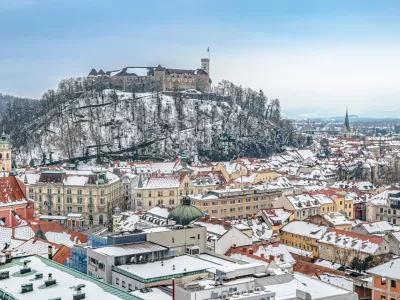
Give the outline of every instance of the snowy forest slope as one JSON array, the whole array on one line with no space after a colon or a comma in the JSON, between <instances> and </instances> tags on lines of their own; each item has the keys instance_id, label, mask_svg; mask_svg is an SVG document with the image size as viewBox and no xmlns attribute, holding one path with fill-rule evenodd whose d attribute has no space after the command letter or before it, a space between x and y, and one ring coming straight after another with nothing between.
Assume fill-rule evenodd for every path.
<instances>
[{"instance_id":1,"label":"snowy forest slope","mask_svg":"<svg viewBox=\"0 0 400 300\"><path fill-rule=\"evenodd\" d=\"M20 165L48 163L66 159L72 161L99 154L108 157L125 159L137 157L141 158L174 159L184 151L191 161L226 160L241 156L259 157L282 151L287 146L302 146L305 142L304 136L296 135L293 127L289 121L281 117L279 100L268 100L262 91L258 92L235 85L227 81L222 81L215 89L218 94L228 96L226 101L214 101L197 99L193 96L176 92L169 95L158 93L141 93L125 92L109 89L98 82L82 78L73 78L61 81L57 90L50 90L45 93L35 108L30 108L28 112L21 106L11 107L10 112L3 117L3 121L9 133L16 161Z\"/></svg>"}]
</instances>

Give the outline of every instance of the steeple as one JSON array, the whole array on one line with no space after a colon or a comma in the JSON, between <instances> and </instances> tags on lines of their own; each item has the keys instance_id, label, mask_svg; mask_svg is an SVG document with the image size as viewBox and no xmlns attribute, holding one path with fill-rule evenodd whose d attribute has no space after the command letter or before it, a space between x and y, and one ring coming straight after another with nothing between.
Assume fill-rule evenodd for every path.
<instances>
[{"instance_id":1,"label":"steeple","mask_svg":"<svg viewBox=\"0 0 400 300\"><path fill-rule=\"evenodd\" d=\"M5 132L4 126L3 126L1 138L1 143L3 146L3 148L5 148L4 146L6 146L8 144L7 139Z\"/></svg>"},{"instance_id":2,"label":"steeple","mask_svg":"<svg viewBox=\"0 0 400 300\"><path fill-rule=\"evenodd\" d=\"M143 186L142 174L139 174L139 178L137 187L140 188L144 187Z\"/></svg>"},{"instance_id":3,"label":"steeple","mask_svg":"<svg viewBox=\"0 0 400 300\"><path fill-rule=\"evenodd\" d=\"M349 122L348 111L346 107L346 113L344 125L344 129L346 129L349 133L350 131L350 126Z\"/></svg>"}]
</instances>

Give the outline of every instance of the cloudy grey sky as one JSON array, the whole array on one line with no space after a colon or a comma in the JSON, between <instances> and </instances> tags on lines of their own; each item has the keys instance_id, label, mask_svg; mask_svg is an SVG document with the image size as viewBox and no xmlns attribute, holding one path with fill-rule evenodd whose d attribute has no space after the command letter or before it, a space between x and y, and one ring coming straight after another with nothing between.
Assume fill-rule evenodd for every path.
<instances>
[{"instance_id":1,"label":"cloudy grey sky","mask_svg":"<svg viewBox=\"0 0 400 300\"><path fill-rule=\"evenodd\" d=\"M0 93L39 98L48 88L55 88L60 79L75 76L85 76L92 68L108 70L120 68L128 65L153 66L159 63L167 67L186 68L197 68L200 64L200 58L206 55L205 49L209 46L211 50L211 76L215 84L223 78L255 89L261 89L271 98L279 98L286 114L290 116L329 116L343 114L347 106L350 113L365 116L400 116L400 17L400 1L343 1L284 1L229 1L159 0L147 1L125 0L114 1L96 0L0 0Z\"/></svg>"}]
</instances>

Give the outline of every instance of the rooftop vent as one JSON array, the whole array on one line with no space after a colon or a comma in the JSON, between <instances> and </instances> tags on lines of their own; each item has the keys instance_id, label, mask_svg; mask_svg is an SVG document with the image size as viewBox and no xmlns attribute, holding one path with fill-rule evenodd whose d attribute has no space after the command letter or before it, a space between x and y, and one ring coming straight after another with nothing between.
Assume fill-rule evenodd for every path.
<instances>
[{"instance_id":1,"label":"rooftop vent","mask_svg":"<svg viewBox=\"0 0 400 300\"><path fill-rule=\"evenodd\" d=\"M50 272L48 275L48 280L45 281L45 286L48 287L56 284L57 283L55 279L52 278L52 274Z\"/></svg>"},{"instance_id":2,"label":"rooftop vent","mask_svg":"<svg viewBox=\"0 0 400 300\"><path fill-rule=\"evenodd\" d=\"M33 283L29 283L25 284L22 284L21 287L21 293L26 293L32 291L33 291Z\"/></svg>"},{"instance_id":3,"label":"rooftop vent","mask_svg":"<svg viewBox=\"0 0 400 300\"><path fill-rule=\"evenodd\" d=\"M4 272L0 272L0 280L1 280L9 278L9 271L2 271Z\"/></svg>"},{"instance_id":4,"label":"rooftop vent","mask_svg":"<svg viewBox=\"0 0 400 300\"><path fill-rule=\"evenodd\" d=\"M43 273L39 273L35 274L35 279L37 280L38 279L42 279L43 277Z\"/></svg>"},{"instance_id":5,"label":"rooftop vent","mask_svg":"<svg viewBox=\"0 0 400 300\"><path fill-rule=\"evenodd\" d=\"M75 289L77 293L73 295L73 300L76 300L85 299L85 293L82 292L82 288L86 287L85 286L85 284L79 284L79 285L75 287Z\"/></svg>"},{"instance_id":6,"label":"rooftop vent","mask_svg":"<svg viewBox=\"0 0 400 300\"><path fill-rule=\"evenodd\" d=\"M29 265L27 264L31 261L30 260L26 260L23 262L24 264L23 268L20 269L20 274L25 274L31 272L31 268L27 266Z\"/></svg>"}]
</instances>

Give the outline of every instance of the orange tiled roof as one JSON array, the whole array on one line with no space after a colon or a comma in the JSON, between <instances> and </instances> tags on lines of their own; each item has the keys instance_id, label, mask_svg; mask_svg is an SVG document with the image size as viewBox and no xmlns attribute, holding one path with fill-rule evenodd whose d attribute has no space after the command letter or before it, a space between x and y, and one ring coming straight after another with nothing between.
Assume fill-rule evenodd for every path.
<instances>
[{"instance_id":1,"label":"orange tiled roof","mask_svg":"<svg viewBox=\"0 0 400 300\"><path fill-rule=\"evenodd\" d=\"M71 241L74 241L75 237L82 243L86 243L87 241L87 236L84 234L71 230L66 231L68 230L66 228L54 221L50 222L41 222L37 224L32 224L31 227L35 233L35 235L37 231L39 227L39 225L44 234L48 232L60 232L58 233L67 232L71 237Z\"/></svg>"},{"instance_id":2,"label":"orange tiled roof","mask_svg":"<svg viewBox=\"0 0 400 300\"><path fill-rule=\"evenodd\" d=\"M14 176L11 176L7 177L1 177L0 180L0 203L6 204L12 202L18 201L21 200L26 200L22 191L15 177Z\"/></svg>"},{"instance_id":3,"label":"orange tiled roof","mask_svg":"<svg viewBox=\"0 0 400 300\"><path fill-rule=\"evenodd\" d=\"M58 250L53 257L53 261L58 262L56 263L64 264L67 260L69 256L69 248L66 246L62 245Z\"/></svg>"}]
</instances>

